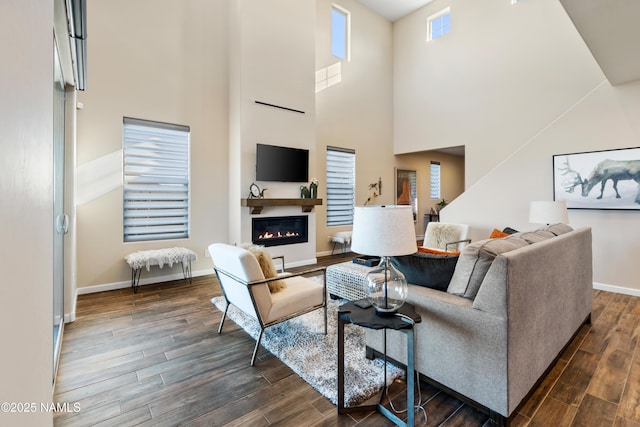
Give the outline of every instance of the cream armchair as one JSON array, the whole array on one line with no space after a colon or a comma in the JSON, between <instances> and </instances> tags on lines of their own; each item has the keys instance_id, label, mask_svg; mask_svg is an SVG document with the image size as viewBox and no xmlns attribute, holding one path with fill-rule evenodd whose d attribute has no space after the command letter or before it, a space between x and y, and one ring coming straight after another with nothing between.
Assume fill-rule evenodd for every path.
<instances>
[{"instance_id":1,"label":"cream armchair","mask_svg":"<svg viewBox=\"0 0 640 427\"><path fill-rule=\"evenodd\" d=\"M426 229L423 246L427 248L448 251L460 251L466 244L472 242L467 237L469 229L469 224L460 224L437 222L429 222Z\"/></svg>"},{"instance_id":2,"label":"cream armchair","mask_svg":"<svg viewBox=\"0 0 640 427\"><path fill-rule=\"evenodd\" d=\"M272 278L266 280L255 255L249 251L236 246L219 243L214 243L208 247L214 266L215 271L225 297L227 304L217 332L221 333L229 305L232 304L246 314L257 320L260 326L260 330L251 360L251 366L255 365L255 360L264 330L268 327L320 308L324 308L324 334L327 334L326 287L326 275L324 267L314 269L295 274L287 274ZM277 280L284 281L285 287L277 292L271 293L267 284ZM323 282L319 283L302 275L323 273Z\"/></svg>"}]
</instances>

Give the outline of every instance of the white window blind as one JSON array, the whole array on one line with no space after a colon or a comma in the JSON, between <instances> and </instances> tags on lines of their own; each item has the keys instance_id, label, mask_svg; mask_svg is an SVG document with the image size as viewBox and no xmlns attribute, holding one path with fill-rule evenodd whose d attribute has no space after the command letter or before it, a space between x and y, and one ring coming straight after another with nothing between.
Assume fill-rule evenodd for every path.
<instances>
[{"instance_id":1,"label":"white window blind","mask_svg":"<svg viewBox=\"0 0 640 427\"><path fill-rule=\"evenodd\" d=\"M124 242L185 238L189 238L189 193L190 169L189 140L190 130L188 126L175 125L129 118L124 118L123 124L124 198Z\"/></svg>"},{"instance_id":2,"label":"white window blind","mask_svg":"<svg viewBox=\"0 0 640 427\"><path fill-rule=\"evenodd\" d=\"M326 167L327 179L327 226L348 225L353 224L353 220L355 200L355 150L331 147L327 147Z\"/></svg>"},{"instance_id":3,"label":"white window blind","mask_svg":"<svg viewBox=\"0 0 640 427\"><path fill-rule=\"evenodd\" d=\"M430 164L430 199L440 199L441 195L440 174L440 163L432 161Z\"/></svg>"}]
</instances>

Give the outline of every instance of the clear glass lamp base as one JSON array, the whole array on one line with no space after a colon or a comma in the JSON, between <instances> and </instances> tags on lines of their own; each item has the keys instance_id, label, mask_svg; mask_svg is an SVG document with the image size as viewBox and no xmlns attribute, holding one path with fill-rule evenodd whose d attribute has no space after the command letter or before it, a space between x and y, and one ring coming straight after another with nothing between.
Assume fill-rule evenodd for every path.
<instances>
[{"instance_id":1,"label":"clear glass lamp base","mask_svg":"<svg viewBox=\"0 0 640 427\"><path fill-rule=\"evenodd\" d=\"M403 305L406 300L408 292L407 282L404 275L394 267L387 257L382 257L379 265L367 274L367 287L365 290L367 298L375 308L377 314L381 316L391 316Z\"/></svg>"}]
</instances>

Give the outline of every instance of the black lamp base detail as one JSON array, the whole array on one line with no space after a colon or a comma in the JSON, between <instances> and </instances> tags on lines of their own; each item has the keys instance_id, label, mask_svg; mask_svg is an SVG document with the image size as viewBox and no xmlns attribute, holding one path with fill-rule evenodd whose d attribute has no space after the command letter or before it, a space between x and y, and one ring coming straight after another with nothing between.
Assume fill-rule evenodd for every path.
<instances>
[{"instance_id":1,"label":"black lamp base detail","mask_svg":"<svg viewBox=\"0 0 640 427\"><path fill-rule=\"evenodd\" d=\"M376 315L380 317L385 317L385 318L389 317L393 317L397 313L397 309L392 311L380 311L376 309Z\"/></svg>"}]
</instances>

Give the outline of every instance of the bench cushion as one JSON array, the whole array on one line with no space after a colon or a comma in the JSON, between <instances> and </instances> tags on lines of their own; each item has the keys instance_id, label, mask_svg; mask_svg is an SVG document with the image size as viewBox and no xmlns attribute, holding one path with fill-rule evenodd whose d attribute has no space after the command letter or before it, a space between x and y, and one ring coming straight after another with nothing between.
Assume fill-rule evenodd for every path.
<instances>
[{"instance_id":1,"label":"bench cushion","mask_svg":"<svg viewBox=\"0 0 640 427\"><path fill-rule=\"evenodd\" d=\"M149 271L151 266L156 265L161 268L165 265L171 267L176 263L181 263L185 264L191 261L196 260L197 256L192 250L180 247L175 247L171 248L160 249L139 251L129 254L124 258L132 269L140 269L144 267Z\"/></svg>"}]
</instances>

